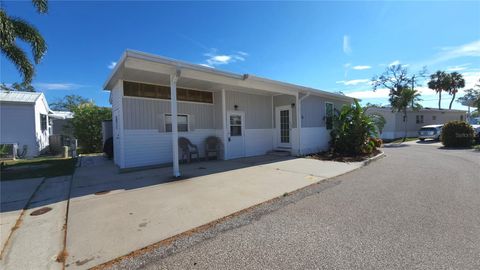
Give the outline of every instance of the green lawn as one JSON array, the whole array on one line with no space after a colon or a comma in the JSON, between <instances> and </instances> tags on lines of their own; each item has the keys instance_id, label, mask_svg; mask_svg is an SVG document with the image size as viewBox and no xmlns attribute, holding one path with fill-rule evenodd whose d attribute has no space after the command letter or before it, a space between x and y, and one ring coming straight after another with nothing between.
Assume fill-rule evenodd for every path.
<instances>
[{"instance_id":1,"label":"green lawn","mask_svg":"<svg viewBox=\"0 0 480 270\"><path fill-rule=\"evenodd\" d=\"M74 174L76 159L68 158L69 159L53 157L38 157L36 158L30 159L12 160L4 161L4 165L0 173L0 181L28 178L43 177L51 177Z\"/></svg>"},{"instance_id":2,"label":"green lawn","mask_svg":"<svg viewBox=\"0 0 480 270\"><path fill-rule=\"evenodd\" d=\"M417 141L418 139L418 137L408 137L407 136L406 141ZM392 143L401 143L403 140L403 138L402 138L389 142Z\"/></svg>"}]
</instances>

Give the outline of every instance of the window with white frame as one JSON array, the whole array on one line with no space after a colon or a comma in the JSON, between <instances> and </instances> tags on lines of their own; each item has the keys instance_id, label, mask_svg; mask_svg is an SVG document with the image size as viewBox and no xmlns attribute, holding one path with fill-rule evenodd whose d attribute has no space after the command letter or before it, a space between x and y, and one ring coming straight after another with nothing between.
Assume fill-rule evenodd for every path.
<instances>
[{"instance_id":1,"label":"window with white frame","mask_svg":"<svg viewBox=\"0 0 480 270\"><path fill-rule=\"evenodd\" d=\"M43 131L47 130L48 123L48 119L47 115L41 114L40 113L41 129Z\"/></svg>"},{"instance_id":2,"label":"window with white frame","mask_svg":"<svg viewBox=\"0 0 480 270\"><path fill-rule=\"evenodd\" d=\"M188 132L189 128L188 127L188 115L184 115L178 114L177 117L177 122L178 132ZM171 114L165 114L165 131L168 132L172 132L172 121Z\"/></svg>"}]
</instances>

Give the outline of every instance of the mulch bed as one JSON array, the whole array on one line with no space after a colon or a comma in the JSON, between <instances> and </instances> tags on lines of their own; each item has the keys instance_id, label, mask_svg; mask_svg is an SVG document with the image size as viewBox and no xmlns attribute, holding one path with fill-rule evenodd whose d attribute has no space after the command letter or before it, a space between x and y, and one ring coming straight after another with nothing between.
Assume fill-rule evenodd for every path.
<instances>
[{"instance_id":1,"label":"mulch bed","mask_svg":"<svg viewBox=\"0 0 480 270\"><path fill-rule=\"evenodd\" d=\"M320 160L324 160L342 162L357 162L366 160L377 155L381 153L381 151L377 149L370 154L362 155L358 155L354 156L350 155L344 155L333 153L329 151L326 151L313 154L306 156L306 158L308 158Z\"/></svg>"}]
</instances>

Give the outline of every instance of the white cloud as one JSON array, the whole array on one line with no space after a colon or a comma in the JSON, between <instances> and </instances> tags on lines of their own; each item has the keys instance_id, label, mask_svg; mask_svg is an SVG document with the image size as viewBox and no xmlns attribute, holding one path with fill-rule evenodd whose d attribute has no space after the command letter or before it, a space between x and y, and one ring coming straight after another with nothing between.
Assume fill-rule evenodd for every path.
<instances>
[{"instance_id":1,"label":"white cloud","mask_svg":"<svg viewBox=\"0 0 480 270\"><path fill-rule=\"evenodd\" d=\"M347 85L354 85L370 83L371 80L369 79L356 79L354 80L349 80L337 81L336 83Z\"/></svg>"},{"instance_id":2,"label":"white cloud","mask_svg":"<svg viewBox=\"0 0 480 270\"><path fill-rule=\"evenodd\" d=\"M349 53L350 55L352 51L350 43L350 37L348 35L344 35L343 38L343 52L348 55Z\"/></svg>"},{"instance_id":3,"label":"white cloud","mask_svg":"<svg viewBox=\"0 0 480 270\"><path fill-rule=\"evenodd\" d=\"M446 70L451 72L456 71L461 71L466 69L471 65L469 62L468 64L464 64L455 66L451 66L446 69Z\"/></svg>"},{"instance_id":4,"label":"white cloud","mask_svg":"<svg viewBox=\"0 0 480 270\"><path fill-rule=\"evenodd\" d=\"M108 66L109 70L110 69L116 68L115 67L117 63L118 62L112 61Z\"/></svg>"},{"instance_id":5,"label":"white cloud","mask_svg":"<svg viewBox=\"0 0 480 270\"><path fill-rule=\"evenodd\" d=\"M214 68L214 67L207 64L202 63L198 65L206 67L210 68Z\"/></svg>"},{"instance_id":6,"label":"white cloud","mask_svg":"<svg viewBox=\"0 0 480 270\"><path fill-rule=\"evenodd\" d=\"M84 87L83 85L72 83L36 83L32 85L34 86L34 87L39 89L40 90L72 90Z\"/></svg>"},{"instance_id":7,"label":"white cloud","mask_svg":"<svg viewBox=\"0 0 480 270\"><path fill-rule=\"evenodd\" d=\"M457 58L464 57L480 57L480 40L479 40L469 43L457 46L449 47L445 47L441 48L441 52L439 52L436 58L437 58L436 62L441 62Z\"/></svg>"},{"instance_id":8,"label":"white cloud","mask_svg":"<svg viewBox=\"0 0 480 270\"><path fill-rule=\"evenodd\" d=\"M359 65L352 67L352 69L357 70L364 70L371 69L371 66L365 65Z\"/></svg>"},{"instance_id":9,"label":"white cloud","mask_svg":"<svg viewBox=\"0 0 480 270\"><path fill-rule=\"evenodd\" d=\"M213 67L219 65L223 65L240 61L245 61L247 56L248 56L248 53L240 51L236 53L232 54L217 54L215 49L212 52L204 54L204 55L208 57L206 60L206 66Z\"/></svg>"},{"instance_id":10,"label":"white cloud","mask_svg":"<svg viewBox=\"0 0 480 270\"><path fill-rule=\"evenodd\" d=\"M400 61L398 60L396 60L392 62L387 66L391 66L398 65L400 64Z\"/></svg>"}]
</instances>

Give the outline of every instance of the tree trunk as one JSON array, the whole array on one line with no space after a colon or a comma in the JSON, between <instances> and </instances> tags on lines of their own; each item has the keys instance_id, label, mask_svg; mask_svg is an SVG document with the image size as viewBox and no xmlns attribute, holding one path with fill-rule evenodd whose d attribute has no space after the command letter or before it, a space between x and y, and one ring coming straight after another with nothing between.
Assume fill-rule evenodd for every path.
<instances>
[{"instance_id":1,"label":"tree trunk","mask_svg":"<svg viewBox=\"0 0 480 270\"><path fill-rule=\"evenodd\" d=\"M438 108L441 109L441 92L440 90L439 95Z\"/></svg>"},{"instance_id":2,"label":"tree trunk","mask_svg":"<svg viewBox=\"0 0 480 270\"><path fill-rule=\"evenodd\" d=\"M408 122L407 115L407 111L405 108L404 112L405 126L405 130L403 140L403 142L405 142L407 137L407 120Z\"/></svg>"},{"instance_id":3,"label":"tree trunk","mask_svg":"<svg viewBox=\"0 0 480 270\"><path fill-rule=\"evenodd\" d=\"M456 91L455 93L454 91L452 99L449 106L449 110L451 110L452 105L456 95Z\"/></svg>"}]
</instances>

